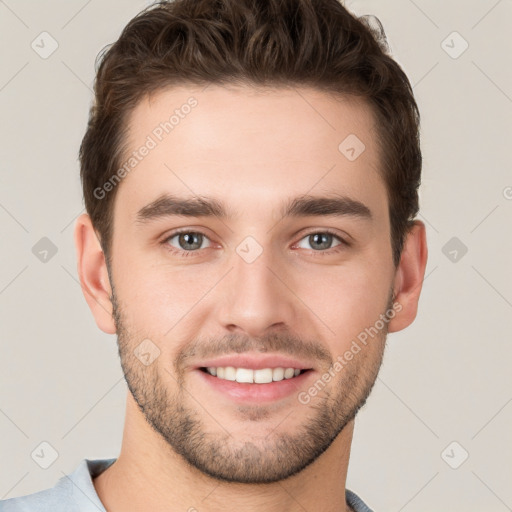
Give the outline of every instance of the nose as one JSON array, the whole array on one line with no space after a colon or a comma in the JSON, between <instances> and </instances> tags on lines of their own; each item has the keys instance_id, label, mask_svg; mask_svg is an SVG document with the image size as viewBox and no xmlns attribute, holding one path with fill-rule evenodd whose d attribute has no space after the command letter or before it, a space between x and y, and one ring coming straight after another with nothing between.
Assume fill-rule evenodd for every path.
<instances>
[{"instance_id":1,"label":"nose","mask_svg":"<svg viewBox=\"0 0 512 512\"><path fill-rule=\"evenodd\" d=\"M262 336L275 329L293 330L297 320L296 311L300 302L293 294L293 284L282 266L272 259L270 250L263 250L259 257L250 263L246 261L235 252L232 259L232 269L223 281L217 291L218 308L217 306L218 319L223 328L230 332L240 332L252 337Z\"/></svg>"}]
</instances>

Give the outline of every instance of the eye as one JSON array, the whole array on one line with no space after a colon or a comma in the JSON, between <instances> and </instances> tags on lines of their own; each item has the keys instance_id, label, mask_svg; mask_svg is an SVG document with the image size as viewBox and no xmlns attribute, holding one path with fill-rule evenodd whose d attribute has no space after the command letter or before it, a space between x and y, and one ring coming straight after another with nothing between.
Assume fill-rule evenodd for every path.
<instances>
[{"instance_id":1,"label":"eye","mask_svg":"<svg viewBox=\"0 0 512 512\"><path fill-rule=\"evenodd\" d=\"M173 233L161 242L167 250L176 255L182 257L186 257L191 256L203 249L212 247L211 240L203 233L190 230L182 230ZM332 254L344 249L351 245L333 231L325 230L310 233L301 239L295 246L301 248L313 250L315 256L320 256ZM304 244L310 245L308 248ZM203 245L206 241L207 245ZM337 241L335 245L332 244Z\"/></svg>"},{"instance_id":2,"label":"eye","mask_svg":"<svg viewBox=\"0 0 512 512\"><path fill-rule=\"evenodd\" d=\"M172 234L163 241L162 243L166 245L171 252L183 253L194 252L207 247L211 245L203 246L203 241L210 241L203 233L191 231L180 231Z\"/></svg>"},{"instance_id":3,"label":"eye","mask_svg":"<svg viewBox=\"0 0 512 512\"><path fill-rule=\"evenodd\" d=\"M317 252L328 252L328 250L340 246L349 246L347 242L334 233L328 230L318 231L310 233L303 238L297 245L298 247L307 249L311 248ZM338 249L334 249L333 253L343 248L341 247ZM338 242L335 246L331 245L337 240ZM304 242L309 245L310 247L304 246Z\"/></svg>"}]
</instances>

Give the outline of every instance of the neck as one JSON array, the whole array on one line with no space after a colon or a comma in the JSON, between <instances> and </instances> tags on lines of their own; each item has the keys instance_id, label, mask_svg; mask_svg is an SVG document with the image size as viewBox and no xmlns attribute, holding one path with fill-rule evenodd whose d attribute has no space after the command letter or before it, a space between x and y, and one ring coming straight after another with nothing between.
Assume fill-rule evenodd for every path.
<instances>
[{"instance_id":1,"label":"neck","mask_svg":"<svg viewBox=\"0 0 512 512\"><path fill-rule=\"evenodd\" d=\"M321 456L299 473L284 480L268 484L243 484L218 481L199 471L172 450L162 437L151 428L128 392L126 421L120 455L113 464L93 481L95 489L107 512L136 511L151 510L155 512L193 511L208 512L226 512L226 503L230 510L258 511L263 509L269 512L302 512L306 510L321 510L327 512L350 512L345 500L345 489L354 421L350 422Z\"/></svg>"}]
</instances>

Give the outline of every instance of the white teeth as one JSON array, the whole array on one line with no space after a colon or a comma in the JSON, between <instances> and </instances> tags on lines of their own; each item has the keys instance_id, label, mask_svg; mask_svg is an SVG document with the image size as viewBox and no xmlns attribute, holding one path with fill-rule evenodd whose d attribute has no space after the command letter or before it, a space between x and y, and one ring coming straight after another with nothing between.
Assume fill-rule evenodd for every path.
<instances>
[{"instance_id":1,"label":"white teeth","mask_svg":"<svg viewBox=\"0 0 512 512\"><path fill-rule=\"evenodd\" d=\"M253 371L254 377L254 383L269 383L273 381L273 370L269 368L265 368L267 369L261 369L255 370Z\"/></svg>"},{"instance_id":2,"label":"white teeth","mask_svg":"<svg viewBox=\"0 0 512 512\"><path fill-rule=\"evenodd\" d=\"M286 379L290 378L294 376L294 369L292 368L286 368L284 372L284 378Z\"/></svg>"},{"instance_id":3,"label":"white teeth","mask_svg":"<svg viewBox=\"0 0 512 512\"><path fill-rule=\"evenodd\" d=\"M273 379L274 381L278 381L283 380L284 376L284 368L280 367L273 369Z\"/></svg>"},{"instance_id":4,"label":"white teeth","mask_svg":"<svg viewBox=\"0 0 512 512\"><path fill-rule=\"evenodd\" d=\"M232 381L235 381L236 379L236 369L233 367L227 366L229 367L225 367L224 378L224 379Z\"/></svg>"},{"instance_id":5,"label":"white teeth","mask_svg":"<svg viewBox=\"0 0 512 512\"><path fill-rule=\"evenodd\" d=\"M245 382L249 383L253 383L253 371L249 369L241 368L237 368L236 373L236 381L240 383L244 383Z\"/></svg>"},{"instance_id":6,"label":"white teeth","mask_svg":"<svg viewBox=\"0 0 512 512\"><path fill-rule=\"evenodd\" d=\"M301 370L292 368L285 368L281 367L260 369L255 370L243 368L237 368L229 366L227 367L207 367L207 372L212 375L222 379L239 382L240 383L269 383L273 381L280 381L284 379L289 379L300 374Z\"/></svg>"}]
</instances>

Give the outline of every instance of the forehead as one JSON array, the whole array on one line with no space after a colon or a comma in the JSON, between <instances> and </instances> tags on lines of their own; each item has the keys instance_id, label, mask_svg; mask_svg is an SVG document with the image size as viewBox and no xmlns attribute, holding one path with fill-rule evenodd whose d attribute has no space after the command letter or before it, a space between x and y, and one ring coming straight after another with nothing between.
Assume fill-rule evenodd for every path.
<instances>
[{"instance_id":1,"label":"forehead","mask_svg":"<svg viewBox=\"0 0 512 512\"><path fill-rule=\"evenodd\" d=\"M373 114L365 102L353 98L337 96L309 88L258 88L246 86L227 87L211 84L205 88L186 86L163 89L141 100L129 117L127 148L123 163L126 171L117 191L115 215L134 220L139 210L165 193L182 196L199 196L215 198L232 205L232 210L240 214L282 209L283 201L298 195L332 192L341 193L382 210L378 215L386 211L386 190L379 171L380 160Z\"/></svg>"}]
</instances>

